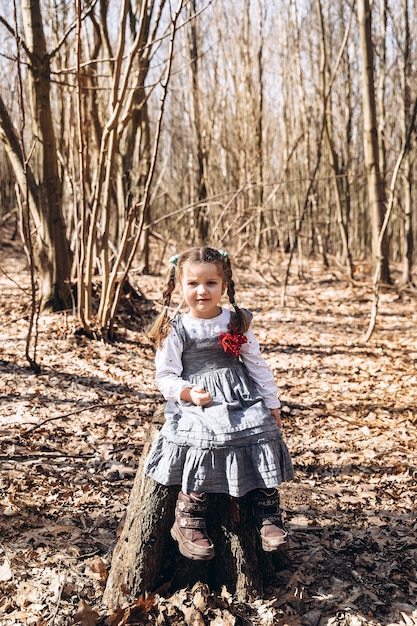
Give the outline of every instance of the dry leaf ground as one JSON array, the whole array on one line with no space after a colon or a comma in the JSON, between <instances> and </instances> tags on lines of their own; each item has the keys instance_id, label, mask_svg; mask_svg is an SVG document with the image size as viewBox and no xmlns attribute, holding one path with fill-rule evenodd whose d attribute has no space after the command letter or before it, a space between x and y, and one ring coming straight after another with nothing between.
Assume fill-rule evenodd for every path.
<instances>
[{"instance_id":1,"label":"dry leaf ground","mask_svg":"<svg viewBox=\"0 0 417 626\"><path fill-rule=\"evenodd\" d=\"M304 266L304 278L292 274L284 308L279 304L286 259L253 264L243 258L237 271L239 302L254 311L254 327L280 387L284 410L286 438L295 463L296 479L281 488L287 523L291 532L290 546L266 595L247 605L237 605L226 589L219 595L202 586L152 598L110 615L101 600L119 522L126 507L145 431L160 398L153 382L153 353L141 329L159 295L160 278L139 276L136 285L147 298L124 301L117 343L105 345L79 335L73 317L67 314L45 315L39 319L37 354L42 373L31 373L25 358L29 307L27 263L18 242L10 240L10 231L2 229L0 257L0 464L0 626L31 625L161 624L272 625L417 625L417 529L416 506L417 387L416 383L417 317L415 293L393 289L382 290L377 330L368 344L362 342L369 320L371 292L368 275L358 267L355 285L349 284L338 269L327 270L312 262Z\"/></svg>"}]
</instances>

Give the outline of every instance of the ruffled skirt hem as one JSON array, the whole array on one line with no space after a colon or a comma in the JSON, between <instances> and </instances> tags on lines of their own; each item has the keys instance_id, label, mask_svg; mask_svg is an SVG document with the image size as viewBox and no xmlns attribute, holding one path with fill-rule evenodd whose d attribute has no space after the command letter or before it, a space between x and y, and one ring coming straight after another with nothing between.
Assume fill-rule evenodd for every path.
<instances>
[{"instance_id":1,"label":"ruffled skirt hem","mask_svg":"<svg viewBox=\"0 0 417 626\"><path fill-rule=\"evenodd\" d=\"M294 475L293 465L286 445L281 437L264 441L256 441L240 447L230 446L211 448L203 448L191 446L180 446L168 440L160 433L152 448L145 464L145 473L156 481L166 486L179 486L185 492L225 493L235 497L242 497L254 489L278 487L281 483L292 479Z\"/></svg>"}]
</instances>

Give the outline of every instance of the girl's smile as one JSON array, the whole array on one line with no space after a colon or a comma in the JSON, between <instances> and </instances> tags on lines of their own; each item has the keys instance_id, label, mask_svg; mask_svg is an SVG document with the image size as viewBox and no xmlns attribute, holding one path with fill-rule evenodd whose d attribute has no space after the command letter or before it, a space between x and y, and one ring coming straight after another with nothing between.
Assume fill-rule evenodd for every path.
<instances>
[{"instance_id":1,"label":"girl's smile","mask_svg":"<svg viewBox=\"0 0 417 626\"><path fill-rule=\"evenodd\" d=\"M219 303L225 290L225 282L223 276L216 263L186 263L183 268L181 280L181 287L184 298L190 309L190 315L196 318L211 319L219 314Z\"/></svg>"}]
</instances>

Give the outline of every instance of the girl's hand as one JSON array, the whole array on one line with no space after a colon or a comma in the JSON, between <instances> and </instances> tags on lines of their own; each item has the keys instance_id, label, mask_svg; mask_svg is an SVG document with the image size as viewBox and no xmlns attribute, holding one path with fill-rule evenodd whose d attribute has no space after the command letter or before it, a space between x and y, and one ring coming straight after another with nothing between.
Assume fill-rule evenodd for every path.
<instances>
[{"instance_id":1,"label":"girl's hand","mask_svg":"<svg viewBox=\"0 0 417 626\"><path fill-rule=\"evenodd\" d=\"M200 387L185 388L181 394L181 400L191 402L195 405L200 406L207 406L212 402L212 398L210 393L205 391L205 388Z\"/></svg>"},{"instance_id":2,"label":"girl's hand","mask_svg":"<svg viewBox=\"0 0 417 626\"><path fill-rule=\"evenodd\" d=\"M282 429L282 425L281 412L280 408L275 408L277 409L270 409L271 413L273 416L275 420L278 427Z\"/></svg>"},{"instance_id":3,"label":"girl's hand","mask_svg":"<svg viewBox=\"0 0 417 626\"><path fill-rule=\"evenodd\" d=\"M200 387L194 387L190 389L190 394L191 400L195 405L200 406L207 406L212 402L212 398L210 393L205 391L205 389Z\"/></svg>"}]
</instances>

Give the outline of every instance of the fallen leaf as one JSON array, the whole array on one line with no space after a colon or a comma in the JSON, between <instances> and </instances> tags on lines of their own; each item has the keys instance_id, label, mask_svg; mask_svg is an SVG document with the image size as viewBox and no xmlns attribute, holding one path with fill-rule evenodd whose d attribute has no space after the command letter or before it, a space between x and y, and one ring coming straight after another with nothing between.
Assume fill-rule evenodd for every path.
<instances>
[{"instance_id":1,"label":"fallen leaf","mask_svg":"<svg viewBox=\"0 0 417 626\"><path fill-rule=\"evenodd\" d=\"M11 569L9 559L5 558L3 563L0 567L0 581L7 581L12 579L13 577L13 573Z\"/></svg>"},{"instance_id":2,"label":"fallen leaf","mask_svg":"<svg viewBox=\"0 0 417 626\"><path fill-rule=\"evenodd\" d=\"M99 581L103 587L106 582L108 577L108 573L106 565L100 557L96 556L95 558L87 562L85 570L86 573L89 577Z\"/></svg>"},{"instance_id":3,"label":"fallen leaf","mask_svg":"<svg viewBox=\"0 0 417 626\"><path fill-rule=\"evenodd\" d=\"M82 626L96 626L100 618L99 614L94 610L90 606L85 600L81 599L79 603L77 611L74 617L74 624L79 624Z\"/></svg>"}]
</instances>

